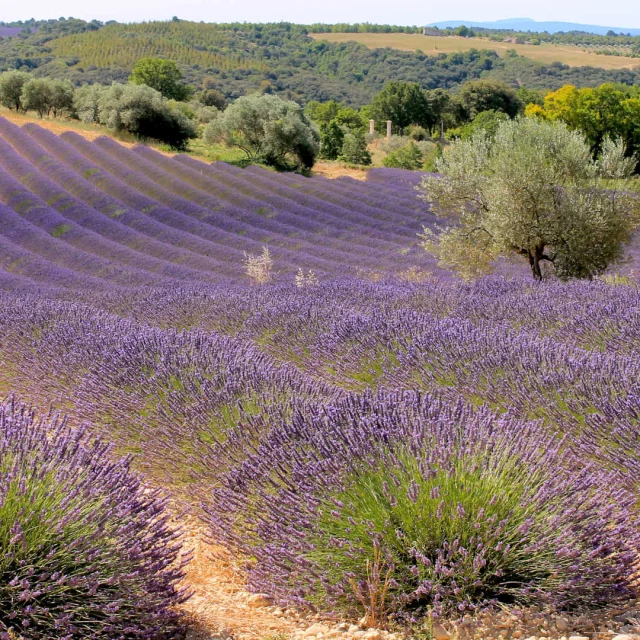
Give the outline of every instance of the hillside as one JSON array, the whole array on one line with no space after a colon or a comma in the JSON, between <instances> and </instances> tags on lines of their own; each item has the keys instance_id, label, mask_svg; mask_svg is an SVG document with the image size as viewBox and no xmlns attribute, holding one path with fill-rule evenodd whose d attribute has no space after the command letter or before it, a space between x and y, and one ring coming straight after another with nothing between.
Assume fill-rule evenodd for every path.
<instances>
[{"instance_id":1,"label":"hillside","mask_svg":"<svg viewBox=\"0 0 640 640\"><path fill-rule=\"evenodd\" d=\"M539 45L521 44L510 42L497 42L484 38L467 38L452 36L428 36L417 34L396 33L392 34L364 33L355 34L349 33L323 33L321 34L312 34L314 38L335 43L357 42L373 49L393 48L403 51L413 51L420 50L428 55L463 53L478 50L487 50L492 51L503 57L514 50L520 56L546 64L560 63L572 67L594 67L607 70L640 69L640 58L621 56L604 56L578 46L544 43ZM498 67L493 73L500 74Z\"/></svg>"},{"instance_id":2,"label":"hillside","mask_svg":"<svg viewBox=\"0 0 640 640\"><path fill-rule=\"evenodd\" d=\"M417 232L433 218L414 194L411 183L401 183L384 205L378 198L384 186L342 178L330 182L322 177L310 179L271 172L254 166L244 170L220 163L208 165L186 156L169 157L141 145L130 149L104 136L91 142L71 130L58 136L32 123L21 128L1 118L0 196L2 219L3 269L17 278L16 286L24 287L29 282L53 285L63 283L75 287L84 283L101 289L114 282L151 286L166 282L205 283L246 281L245 252L259 256L264 246L269 247L278 279L292 281L298 269L314 271L319 278L359 272L365 277L395 276L412 268L423 270L433 265L425 252L418 247Z\"/></svg>"},{"instance_id":3,"label":"hillside","mask_svg":"<svg viewBox=\"0 0 640 640\"><path fill-rule=\"evenodd\" d=\"M640 81L640 74L632 68L637 60L612 55L604 56L583 53L581 49L550 49L545 45L535 48L531 55L547 52L543 61L524 56L499 56L505 50L486 40L460 42L442 37L442 48L456 43L452 50L436 49L431 38L406 34L408 44L397 49L399 40L392 39L372 47L353 41L373 34L342 35L330 33L311 36L307 27L288 23L266 24L205 24L182 21L155 22L127 25L90 23L75 20L34 23L37 33L0 40L0 70L19 68L30 71L37 76L69 79L76 85L91 83L109 84L126 81L136 60L143 56L165 56L177 61L187 82L196 87L216 88L232 99L253 91L276 93L301 102L335 100L348 105L359 107L369 103L390 79L417 82L426 88L454 88L471 79L488 76L503 79L514 86L526 85L531 88L556 89L568 83L578 86L596 86L606 82L633 84ZM558 58L568 59L570 52L578 57L564 65ZM419 53L416 49L427 49L433 45L433 51ZM595 66L568 66L588 64Z\"/></svg>"}]
</instances>

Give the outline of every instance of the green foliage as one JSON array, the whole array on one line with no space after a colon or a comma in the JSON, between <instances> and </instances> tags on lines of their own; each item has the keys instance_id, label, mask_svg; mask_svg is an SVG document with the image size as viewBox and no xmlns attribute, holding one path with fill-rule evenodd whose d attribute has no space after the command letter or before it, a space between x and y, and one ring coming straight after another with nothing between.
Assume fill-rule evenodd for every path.
<instances>
[{"instance_id":1,"label":"green foliage","mask_svg":"<svg viewBox=\"0 0 640 640\"><path fill-rule=\"evenodd\" d=\"M414 141L412 139L409 144L388 155L383 161L383 166L387 167L414 170L420 169L423 163L424 158L422 153Z\"/></svg>"},{"instance_id":2,"label":"green foliage","mask_svg":"<svg viewBox=\"0 0 640 640\"><path fill-rule=\"evenodd\" d=\"M436 172L437 170L438 163L442 157L444 152L442 144L438 142L431 151L424 155L424 159L423 170L427 172Z\"/></svg>"},{"instance_id":3,"label":"green foliage","mask_svg":"<svg viewBox=\"0 0 640 640\"><path fill-rule=\"evenodd\" d=\"M70 82L66 81L35 78L31 78L24 84L21 96L21 106L24 111L35 110L41 118L52 114L55 118L73 113L74 97L74 89Z\"/></svg>"},{"instance_id":4,"label":"green foliage","mask_svg":"<svg viewBox=\"0 0 640 640\"><path fill-rule=\"evenodd\" d=\"M484 131L489 138L493 138L497 132L500 124L509 119L505 113L490 110L481 112L469 123L455 130L450 131L447 135L453 138L459 138L463 140L467 140L471 138L479 131Z\"/></svg>"},{"instance_id":5,"label":"green foliage","mask_svg":"<svg viewBox=\"0 0 640 640\"><path fill-rule=\"evenodd\" d=\"M19 111L22 109L22 103L21 101L24 85L29 81L30 77L27 73L16 71L11 71L0 74L0 103L7 108Z\"/></svg>"},{"instance_id":6,"label":"green foliage","mask_svg":"<svg viewBox=\"0 0 640 640\"><path fill-rule=\"evenodd\" d=\"M527 260L536 279L543 279L542 263L550 264L559 278L591 278L604 272L609 265L623 259L625 243L629 241L640 220L640 208L637 197L624 187L637 162L626 158L624 145L606 139L601 157L593 161L589 145L579 133L570 131L566 125L527 118L502 122L492 140L482 129L469 140L456 142L436 165L444 177L425 177L421 183L422 198L432 203L433 212L454 220L455 224L437 235L425 228L424 246L438 257L441 263L458 271L465 277L472 277L491 270L495 258L501 255L519 254ZM616 186L607 189L613 180Z\"/></svg>"},{"instance_id":7,"label":"green foliage","mask_svg":"<svg viewBox=\"0 0 640 640\"><path fill-rule=\"evenodd\" d=\"M176 149L182 149L186 147L188 140L196 136L196 128L194 122L178 109L172 108L169 102L157 91L145 85L114 85L110 87L90 87L78 92L75 103L79 117L86 122L96 121L115 131L125 131L144 139L149 138L164 142Z\"/></svg>"},{"instance_id":8,"label":"green foliage","mask_svg":"<svg viewBox=\"0 0 640 640\"><path fill-rule=\"evenodd\" d=\"M507 545L523 549L531 544L529 531L548 527L549 513L542 512L531 504L523 506L542 484L543 476L530 470L498 449L492 455L497 459L483 461L467 456L453 460L447 468L433 468L425 475L415 454L401 451L396 453L393 458L359 470L348 477L341 492L324 497L309 559L326 571L328 585L340 584L345 575L354 575L356 583L366 579L365 568L376 557L383 575L388 572L392 581L388 595L388 600L415 593L416 585L428 582L434 585L433 593L424 592L423 604L442 588L455 590L454 602L499 598L509 599L509 583L517 584L527 580L552 583L562 562L551 549L539 549L537 553L502 554L501 550ZM439 571L436 558L455 541L459 550L454 578L447 571ZM491 549L480 572L473 566L474 554L464 552L475 548L479 541ZM319 580L315 597L319 603L326 597L324 585ZM341 605L348 609L353 596L347 593ZM338 518L335 512L335 504L343 505Z\"/></svg>"},{"instance_id":9,"label":"green foliage","mask_svg":"<svg viewBox=\"0 0 640 640\"><path fill-rule=\"evenodd\" d=\"M350 164L366 165L370 165L372 161L371 155L367 148L367 144L363 133L353 132L345 135L339 159Z\"/></svg>"},{"instance_id":10,"label":"green foliage","mask_svg":"<svg viewBox=\"0 0 640 640\"><path fill-rule=\"evenodd\" d=\"M285 100L273 95L253 95L240 98L226 109L223 114L207 126L204 133L204 141L210 143L220 142L242 149L249 160L258 160L273 166L283 168L308 168L312 167L319 152L320 142L320 133L311 123L300 106L294 102Z\"/></svg>"},{"instance_id":11,"label":"green foliage","mask_svg":"<svg viewBox=\"0 0 640 640\"><path fill-rule=\"evenodd\" d=\"M100 123L99 110L99 104L100 98L106 91L105 87L98 85L84 85L76 90L74 96L74 109L77 116L80 120L86 123Z\"/></svg>"},{"instance_id":12,"label":"green foliage","mask_svg":"<svg viewBox=\"0 0 640 640\"><path fill-rule=\"evenodd\" d=\"M334 121L327 123L322 123L320 126L321 144L320 149L320 157L325 159L336 160L341 153L344 144L345 134L342 128Z\"/></svg>"},{"instance_id":13,"label":"green foliage","mask_svg":"<svg viewBox=\"0 0 640 640\"><path fill-rule=\"evenodd\" d=\"M50 113L53 100L53 93L50 81L46 79L32 78L24 84L21 100L23 109L27 111L31 110L36 111L41 118Z\"/></svg>"},{"instance_id":14,"label":"green foliage","mask_svg":"<svg viewBox=\"0 0 640 640\"><path fill-rule=\"evenodd\" d=\"M525 106L532 104L536 104L542 106L544 103L544 98L545 94L542 90L536 89L530 89L524 86L520 86L516 92L517 96Z\"/></svg>"},{"instance_id":15,"label":"green foliage","mask_svg":"<svg viewBox=\"0 0 640 640\"><path fill-rule=\"evenodd\" d=\"M409 138L415 141L423 141L427 140L430 136L426 129L417 125L413 125L407 128L406 133Z\"/></svg>"},{"instance_id":16,"label":"green foliage","mask_svg":"<svg viewBox=\"0 0 640 640\"><path fill-rule=\"evenodd\" d=\"M553 90L570 83L580 86L594 86L607 82L623 82L629 85L640 82L640 73L633 69L608 70L592 67L571 67L558 63L544 64L518 55L500 58L495 51L472 50L464 53L429 56L422 53L385 49L374 50L354 42L337 43L321 42L309 37L309 28L288 23L260 24L209 24L184 21L151 22L125 25L112 22L104 26L96 22L87 23L79 20L51 20L32 23L39 31L30 35L0 40L0 70L37 70L37 75L70 80L73 84L125 82L139 58L152 57L174 60L184 75L186 84L217 89L230 99L255 91L282 94L303 104L313 100L324 102L332 100L344 105L362 107L390 81L404 80L429 90L453 88L478 77L505 81L511 86ZM413 32L413 28L378 25L361 26L361 30L375 32ZM321 30L359 31L346 25L333 25Z\"/></svg>"},{"instance_id":17,"label":"green foliage","mask_svg":"<svg viewBox=\"0 0 640 640\"><path fill-rule=\"evenodd\" d=\"M338 112L341 108L341 105L332 100L325 102L319 102L315 100L311 100L305 107L305 112L310 119L319 125L327 124L336 118Z\"/></svg>"},{"instance_id":18,"label":"green foliage","mask_svg":"<svg viewBox=\"0 0 640 640\"><path fill-rule=\"evenodd\" d=\"M503 82L490 80L479 80L466 83L461 89L459 96L462 120L471 121L481 112L490 111L498 111L504 113L513 119L524 110L524 105L514 90Z\"/></svg>"},{"instance_id":19,"label":"green foliage","mask_svg":"<svg viewBox=\"0 0 640 640\"><path fill-rule=\"evenodd\" d=\"M604 141L607 137L621 139L626 145L628 155L636 154L640 149L640 90L636 87L629 87L624 85L604 84L599 87L578 89L570 84L547 95L542 106L529 104L526 114L531 116L565 123L572 129L580 132L587 138L595 157L600 153Z\"/></svg>"},{"instance_id":20,"label":"green foliage","mask_svg":"<svg viewBox=\"0 0 640 640\"><path fill-rule=\"evenodd\" d=\"M224 95L216 89L210 88L200 92L195 96L196 100L206 107L215 107L217 110L222 111L227 107L228 103Z\"/></svg>"},{"instance_id":21,"label":"green foliage","mask_svg":"<svg viewBox=\"0 0 640 640\"><path fill-rule=\"evenodd\" d=\"M180 100L186 99L190 93L188 88L182 83L183 75L174 61L157 58L144 58L137 61L133 68L132 73L129 79L131 83L138 85L145 85L150 87L161 93L165 97L169 99Z\"/></svg>"},{"instance_id":22,"label":"green foliage","mask_svg":"<svg viewBox=\"0 0 640 640\"><path fill-rule=\"evenodd\" d=\"M370 107L370 116L386 127L386 121L391 120L395 131L402 130L410 125L423 125L428 126L430 111L430 106L423 91L418 84L403 82L389 82L380 93L376 95Z\"/></svg>"},{"instance_id":23,"label":"green foliage","mask_svg":"<svg viewBox=\"0 0 640 640\"><path fill-rule=\"evenodd\" d=\"M65 224L59 224L51 230L51 234L54 238L58 238L63 236L67 231L71 230L72 226Z\"/></svg>"}]
</instances>

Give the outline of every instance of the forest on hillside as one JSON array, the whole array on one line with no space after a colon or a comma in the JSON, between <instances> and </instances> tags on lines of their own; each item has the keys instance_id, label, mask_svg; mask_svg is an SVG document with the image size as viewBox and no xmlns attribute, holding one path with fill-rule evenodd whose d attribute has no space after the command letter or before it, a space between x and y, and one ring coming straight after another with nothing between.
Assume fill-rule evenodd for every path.
<instances>
[{"instance_id":1,"label":"forest on hillside","mask_svg":"<svg viewBox=\"0 0 640 640\"><path fill-rule=\"evenodd\" d=\"M640 70L607 70L589 67L570 67L559 62L546 65L512 53L501 59L494 51L472 50L468 52L428 56L421 52L406 52L389 49L372 50L355 42L335 43L316 41L309 37L312 27L287 23L257 24L205 24L179 20L133 24L87 22L70 18L57 20L24 22L3 25L23 28L18 34L0 39L0 71L16 69L28 71L40 77L67 79L76 84L125 82L135 62L142 57L154 56L176 60L188 83L197 87L216 88L231 99L250 92L275 93L300 102L336 100L344 104L359 107L366 104L391 80L416 82L426 89L442 88L453 89L472 79L487 78L503 80L513 86L553 90L565 85L596 86L606 82L633 84L640 82Z\"/></svg>"}]
</instances>

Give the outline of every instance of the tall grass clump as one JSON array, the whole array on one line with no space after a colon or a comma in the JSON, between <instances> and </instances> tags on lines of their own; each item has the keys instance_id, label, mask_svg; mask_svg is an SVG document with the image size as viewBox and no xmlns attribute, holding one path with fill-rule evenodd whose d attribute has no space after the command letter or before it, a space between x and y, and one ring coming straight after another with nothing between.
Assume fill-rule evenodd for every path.
<instances>
[{"instance_id":1,"label":"tall grass clump","mask_svg":"<svg viewBox=\"0 0 640 640\"><path fill-rule=\"evenodd\" d=\"M389 616L414 622L426 615L460 614L500 604L543 605L565 610L599 607L632 596L633 564L639 540L634 497L613 474L584 462L567 441L550 435L537 425L501 418L484 411L474 412L459 405L453 408L411 393L352 398L315 415L297 416L289 426L274 430L227 478L227 490L211 517L215 530L237 527L227 542L245 551L253 588L269 591L283 602L294 602L360 616L363 607L370 623L380 624Z\"/></svg>"},{"instance_id":2,"label":"tall grass clump","mask_svg":"<svg viewBox=\"0 0 640 640\"><path fill-rule=\"evenodd\" d=\"M130 459L112 459L110 447L92 438L83 429L73 430L63 418L39 419L26 407L11 402L0 405L0 638L20 637L26 640L48 638L66 639L173 638L180 632L178 616L172 608L187 595L176 585L182 577L185 558L181 557L178 533L170 528L163 498L155 491L147 490L130 470Z\"/></svg>"}]
</instances>

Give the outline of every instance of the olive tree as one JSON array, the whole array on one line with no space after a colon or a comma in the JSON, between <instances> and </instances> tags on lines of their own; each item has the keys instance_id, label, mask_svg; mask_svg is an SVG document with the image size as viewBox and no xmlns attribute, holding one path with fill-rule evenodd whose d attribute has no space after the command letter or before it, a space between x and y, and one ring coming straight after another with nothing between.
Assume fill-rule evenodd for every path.
<instances>
[{"instance_id":1,"label":"olive tree","mask_svg":"<svg viewBox=\"0 0 640 640\"><path fill-rule=\"evenodd\" d=\"M18 71L9 71L4 73L0 74L0 103L7 108L22 111L22 94L24 86L31 78L29 74Z\"/></svg>"},{"instance_id":2,"label":"olive tree","mask_svg":"<svg viewBox=\"0 0 640 640\"><path fill-rule=\"evenodd\" d=\"M95 117L99 123L117 131L126 131L139 137L155 139L166 143L176 149L185 149L189 139L197 136L196 124L177 109L171 107L170 102L159 92L145 85L129 85L113 84L112 86L82 93L76 101L76 108L80 117L89 122L90 117Z\"/></svg>"},{"instance_id":3,"label":"olive tree","mask_svg":"<svg viewBox=\"0 0 640 640\"><path fill-rule=\"evenodd\" d=\"M302 109L297 103L285 100L273 95L252 95L241 97L231 105L215 120L208 125L204 133L204 139L207 143L222 142L229 146L234 146L242 149L250 160L259 160L269 165L287 167L292 159L294 164L307 168L313 167L319 151L320 135L317 129L309 120Z\"/></svg>"},{"instance_id":4,"label":"olive tree","mask_svg":"<svg viewBox=\"0 0 640 640\"><path fill-rule=\"evenodd\" d=\"M625 181L635 169L636 159L626 158L623 143L606 140L600 158L593 160L589 144L579 133L570 131L565 125L529 119L501 122L494 137L481 130L467 140L457 142L435 165L441 176L425 176L419 186L420 197L431 203L434 212L452 223L437 233L426 228L422 236L424 247L436 255L442 265L456 270L464 277L470 278L490 271L497 257L516 254L525 257L536 280L543 280L543 263L549 263L559 278L590 278L604 271L611 264L624 258L624 243L629 241L640 219L638 197L625 188Z\"/></svg>"}]
</instances>

